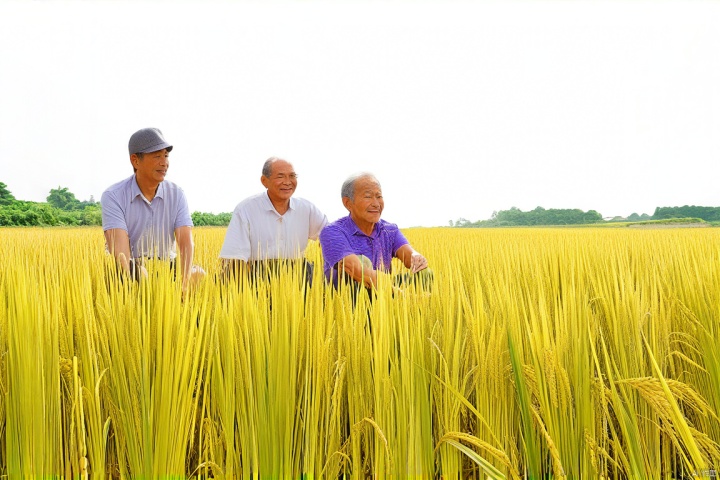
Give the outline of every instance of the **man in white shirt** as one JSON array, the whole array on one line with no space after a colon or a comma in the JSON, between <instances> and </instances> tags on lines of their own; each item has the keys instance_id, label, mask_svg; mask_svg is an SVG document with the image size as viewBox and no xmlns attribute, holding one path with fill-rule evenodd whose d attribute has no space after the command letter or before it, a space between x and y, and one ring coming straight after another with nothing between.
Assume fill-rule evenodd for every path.
<instances>
[{"instance_id":1,"label":"man in white shirt","mask_svg":"<svg viewBox=\"0 0 720 480\"><path fill-rule=\"evenodd\" d=\"M272 157L263 164L261 182L267 191L248 198L239 203L234 210L220 254L225 275L233 272L237 275L246 268L255 275L265 271L268 266L275 266L283 264L297 265L305 269L306 279L311 282L312 274L312 265L304 261L304 253L309 240L316 240L321 230L327 223L327 218L313 203L301 198L291 198L297 186L297 176L292 165L285 160L276 157Z\"/></svg>"}]
</instances>

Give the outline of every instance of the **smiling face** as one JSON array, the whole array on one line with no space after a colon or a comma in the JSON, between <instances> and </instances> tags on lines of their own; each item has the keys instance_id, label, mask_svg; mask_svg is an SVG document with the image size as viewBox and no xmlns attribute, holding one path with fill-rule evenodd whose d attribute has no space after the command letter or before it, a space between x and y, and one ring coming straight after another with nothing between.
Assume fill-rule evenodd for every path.
<instances>
[{"instance_id":1,"label":"smiling face","mask_svg":"<svg viewBox=\"0 0 720 480\"><path fill-rule=\"evenodd\" d=\"M360 178L355 181L353 198L343 197L343 203L348 210L353 221L366 233L371 233L375 223L379 222L384 206L384 202L381 187L374 178L369 176Z\"/></svg>"},{"instance_id":2,"label":"smiling face","mask_svg":"<svg viewBox=\"0 0 720 480\"><path fill-rule=\"evenodd\" d=\"M274 205L287 203L293 194L297 186L297 176L292 165L288 162L284 160L277 160L272 163L269 177L261 176L261 181L267 190L268 196Z\"/></svg>"},{"instance_id":3,"label":"smiling face","mask_svg":"<svg viewBox=\"0 0 720 480\"><path fill-rule=\"evenodd\" d=\"M169 152L165 149L148 153L131 155L131 162L136 170L136 175L138 179L147 183L154 183L158 184L163 181L169 167Z\"/></svg>"}]
</instances>

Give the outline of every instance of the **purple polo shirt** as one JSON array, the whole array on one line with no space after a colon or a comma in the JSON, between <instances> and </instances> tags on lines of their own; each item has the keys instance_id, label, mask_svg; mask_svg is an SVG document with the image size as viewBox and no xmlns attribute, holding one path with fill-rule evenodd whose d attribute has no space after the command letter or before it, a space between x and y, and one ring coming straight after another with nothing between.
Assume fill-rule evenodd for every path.
<instances>
[{"instance_id":1,"label":"purple polo shirt","mask_svg":"<svg viewBox=\"0 0 720 480\"><path fill-rule=\"evenodd\" d=\"M390 272L392 258L400 247L409 243L396 224L389 223L382 219L374 225L373 233L369 236L362 232L349 215L325 226L319 235L319 239L324 259L324 272L327 279L337 286L338 271L337 263L350 254L363 255L371 260L374 269Z\"/></svg>"}]
</instances>

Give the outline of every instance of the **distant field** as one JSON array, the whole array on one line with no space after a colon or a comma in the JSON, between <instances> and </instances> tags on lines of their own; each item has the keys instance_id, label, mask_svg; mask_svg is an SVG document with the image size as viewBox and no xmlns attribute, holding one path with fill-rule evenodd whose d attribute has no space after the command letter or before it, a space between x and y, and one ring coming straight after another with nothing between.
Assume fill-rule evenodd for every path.
<instances>
[{"instance_id":1,"label":"distant field","mask_svg":"<svg viewBox=\"0 0 720 480\"><path fill-rule=\"evenodd\" d=\"M695 218L672 218L674 219L651 220L632 222L606 222L598 224L577 225L581 227L598 228L619 228L623 227L644 228L701 228L719 226L711 222L706 222L701 219Z\"/></svg>"},{"instance_id":2,"label":"distant field","mask_svg":"<svg viewBox=\"0 0 720 480\"><path fill-rule=\"evenodd\" d=\"M95 477L359 478L682 478L720 463L720 355L717 344L720 321L720 234L716 228L654 229L633 228L407 229L406 236L428 258L436 279L431 291L393 290L388 280L382 283L371 304L362 294L354 305L349 290L337 292L323 285L320 250L313 242L307 256L316 263L314 286L304 293L298 276L288 273L269 283L221 285L217 280L224 227L195 228L196 260L209 272L206 280L183 300L179 286L162 263L150 263L150 279L139 285L118 277L104 251L100 228L0 228L0 474L10 478L91 475Z\"/></svg>"}]
</instances>

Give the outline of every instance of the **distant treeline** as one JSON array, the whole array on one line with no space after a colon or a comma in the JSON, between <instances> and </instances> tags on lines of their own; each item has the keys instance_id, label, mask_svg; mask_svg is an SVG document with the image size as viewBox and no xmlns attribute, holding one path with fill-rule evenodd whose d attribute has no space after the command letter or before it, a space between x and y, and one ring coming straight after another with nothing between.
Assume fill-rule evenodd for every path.
<instances>
[{"instance_id":1,"label":"distant treeline","mask_svg":"<svg viewBox=\"0 0 720 480\"><path fill-rule=\"evenodd\" d=\"M78 200L75 195L66 188L62 187L51 189L47 198L47 202L36 202L17 200L4 183L0 182L0 226L98 226L102 225L101 205L91 196L89 200L83 201ZM195 225L202 226L225 226L229 224L231 213L214 214L210 213L195 212L191 215Z\"/></svg>"},{"instance_id":2,"label":"distant treeline","mask_svg":"<svg viewBox=\"0 0 720 480\"><path fill-rule=\"evenodd\" d=\"M463 218L450 222L451 226L464 228L481 227L539 226L596 224L607 222L613 222L659 220L663 220L675 218L695 218L710 222L720 222L720 207L683 206L681 207L657 207L653 215L641 214L633 213L627 217L615 217L609 220L604 220L601 214L594 210L584 212L579 209L545 209L539 206L533 210L525 212L515 207L508 210L495 211L490 219L473 222Z\"/></svg>"},{"instance_id":3,"label":"distant treeline","mask_svg":"<svg viewBox=\"0 0 720 480\"><path fill-rule=\"evenodd\" d=\"M100 204L92 198L86 201L80 201L66 188L51 189L46 203L17 200L7 188L6 184L0 182L0 226L43 226L66 225L70 226L89 225L100 225L102 220Z\"/></svg>"},{"instance_id":4,"label":"distant treeline","mask_svg":"<svg viewBox=\"0 0 720 480\"><path fill-rule=\"evenodd\" d=\"M452 223L454 227L494 227L517 226L539 226L562 225L585 224L599 223L603 220L602 215L594 210L590 210L585 212L579 209L546 209L538 207L531 211L525 212L513 206L510 210L504 210L493 212L491 219L472 222L462 219Z\"/></svg>"},{"instance_id":5,"label":"distant treeline","mask_svg":"<svg viewBox=\"0 0 720 480\"><path fill-rule=\"evenodd\" d=\"M4 183L0 182L0 226L70 226L91 225L98 226L102 224L101 205L91 196L89 200L81 201L67 188L61 187L51 189L46 202L36 202L17 200ZM539 207L526 213L513 206L508 210L494 211L491 219L473 222L463 218L450 222L450 226L465 228L473 227L546 226L592 224L605 222L601 214L594 210L585 212L579 209L546 209ZM626 221L661 220L676 218L698 218L708 222L720 223L720 207L686 206L679 207L657 207L653 215L633 213L627 217L615 217L609 222ZM227 226L232 216L230 212L215 214L195 211L191 216L195 226Z\"/></svg>"},{"instance_id":6,"label":"distant treeline","mask_svg":"<svg viewBox=\"0 0 720 480\"><path fill-rule=\"evenodd\" d=\"M707 222L720 222L720 207L686 206L679 207L657 207L652 218L656 220L674 218L679 218L692 217L699 218Z\"/></svg>"},{"instance_id":7,"label":"distant treeline","mask_svg":"<svg viewBox=\"0 0 720 480\"><path fill-rule=\"evenodd\" d=\"M197 226L225 226L229 225L232 215L231 213L221 213L217 214L200 212L197 211L192 213L191 217L194 225Z\"/></svg>"}]
</instances>

